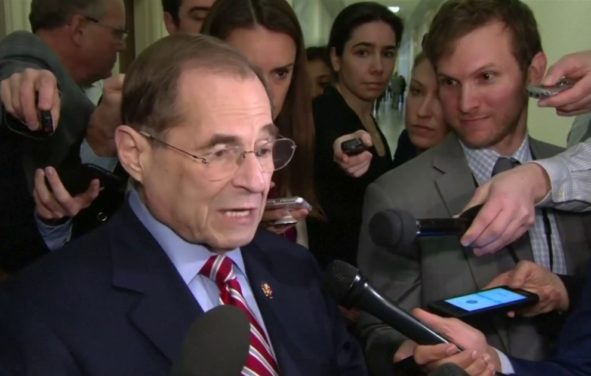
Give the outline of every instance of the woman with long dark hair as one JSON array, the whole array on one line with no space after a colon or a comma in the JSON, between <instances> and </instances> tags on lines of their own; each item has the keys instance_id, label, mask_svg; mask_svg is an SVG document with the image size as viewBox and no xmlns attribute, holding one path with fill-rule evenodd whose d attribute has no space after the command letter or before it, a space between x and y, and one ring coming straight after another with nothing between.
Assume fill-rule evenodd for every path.
<instances>
[{"instance_id":1,"label":"woman with long dark hair","mask_svg":"<svg viewBox=\"0 0 591 376\"><path fill-rule=\"evenodd\" d=\"M311 217L321 217L320 206L316 197L313 179L314 129L308 79L306 71L306 56L301 28L293 9L285 0L217 0L204 23L203 33L218 37L241 51L254 66L258 67L265 78L271 90L274 114L274 121L282 136L289 137L296 142L297 148L293 159L288 167L276 173L273 179L275 185L271 197L301 196L312 205ZM307 245L307 237L304 219L309 213L306 208L291 210L291 214L298 220L298 242ZM285 215L284 209L267 210L263 222L269 224ZM271 225L266 226L281 233L286 228L275 228Z\"/></svg>"},{"instance_id":2,"label":"woman with long dark hair","mask_svg":"<svg viewBox=\"0 0 591 376\"><path fill-rule=\"evenodd\" d=\"M319 198L327 218L327 224L322 231L323 235L315 247L323 252L323 262L336 258L355 264L361 220L362 201L366 186L382 174L392 168L392 157L386 140L372 114L373 103L386 89L395 66L398 45L403 31L402 20L384 6L373 2L359 2L351 5L342 10L333 22L328 45L333 69L336 73L336 82L314 101L314 120L316 128L316 179ZM333 156L333 144L339 144L340 137L355 133L361 135L369 149L354 157L343 156L345 162L349 158L365 159L370 167L362 174L345 170Z\"/></svg>"}]
</instances>

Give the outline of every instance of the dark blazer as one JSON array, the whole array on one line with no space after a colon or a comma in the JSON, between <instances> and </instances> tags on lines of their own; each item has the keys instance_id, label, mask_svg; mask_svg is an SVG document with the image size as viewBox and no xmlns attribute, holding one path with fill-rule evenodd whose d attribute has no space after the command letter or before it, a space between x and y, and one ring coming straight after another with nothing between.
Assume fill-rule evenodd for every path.
<instances>
[{"instance_id":1,"label":"dark blazer","mask_svg":"<svg viewBox=\"0 0 591 376\"><path fill-rule=\"evenodd\" d=\"M364 217L359 246L359 267L380 292L408 309L425 305L433 301L481 289L497 275L514 267L515 262L507 250L502 250L493 255L477 257L471 249L461 247L457 236L421 238L409 248L389 249L376 246L370 238L368 222L377 211L393 208L405 210L413 214L415 218L448 218L459 213L474 194L476 184L456 135L450 134L440 144L381 177L368 187L364 204ZM495 316L494 320L483 322L477 327L487 335L488 342L510 355L532 360L542 359L549 355L552 343L538 332L539 327L534 320L524 318L510 319ZM567 268L570 274L581 276L585 273L584 266L590 255L590 246L585 235L591 228L590 215L555 212L559 232L566 258ZM370 316L363 316L360 325L370 358L389 362L393 350L404 339L399 333L383 325L379 325ZM537 158L546 158L559 152L560 148L530 138L532 153ZM513 244L518 259L532 260L533 256L528 238L524 237Z\"/></svg>"},{"instance_id":2,"label":"dark blazer","mask_svg":"<svg viewBox=\"0 0 591 376\"><path fill-rule=\"evenodd\" d=\"M416 157L419 153L418 149L413 145L408 133L408 132L405 128L399 136L396 150L394 156L393 165L393 169L412 159Z\"/></svg>"},{"instance_id":3,"label":"dark blazer","mask_svg":"<svg viewBox=\"0 0 591 376\"><path fill-rule=\"evenodd\" d=\"M126 204L110 222L96 231L75 241L60 251L44 257L4 286L7 302L20 311L17 325L4 325L22 328L16 333L8 331L21 355L9 354L9 359L0 360L0 364L17 374L46 375L48 370L57 375L168 375L171 364L178 356L183 338L189 327L203 312L164 251ZM360 348L346 330L336 305L325 296L320 286L320 270L308 250L261 229L250 244L242 248L246 271L276 354L281 375L366 375ZM262 293L262 282L271 285L273 292L272 300ZM1 331L0 338L7 338ZM33 331L42 335L31 335Z\"/></svg>"},{"instance_id":4,"label":"dark blazer","mask_svg":"<svg viewBox=\"0 0 591 376\"><path fill-rule=\"evenodd\" d=\"M313 108L316 133L315 175L316 187L321 206L327 216L327 224L319 230L309 226L310 249L319 255L323 262L327 262L333 259L341 259L356 265L356 258L359 230L361 222L363 195L368 184L393 167L391 153L384 135L380 132L380 137L385 147L385 157L380 157L372 147L373 158L370 167L364 175L358 178L349 177L333 160L333 143L335 139L343 135L365 129L354 111L348 106L343 98L335 88L331 86L325 90L324 94L315 99Z\"/></svg>"},{"instance_id":5,"label":"dark blazer","mask_svg":"<svg viewBox=\"0 0 591 376\"><path fill-rule=\"evenodd\" d=\"M534 362L518 359L510 359L517 375L530 376L558 376L587 375L591 375L591 263L587 271L585 285L577 307L569 317L564 326L559 340L556 353L546 361L538 362Z\"/></svg>"},{"instance_id":6,"label":"dark blazer","mask_svg":"<svg viewBox=\"0 0 591 376\"><path fill-rule=\"evenodd\" d=\"M41 255L47 252L45 245L38 232L33 218L34 204L31 194L35 169L51 165L61 170L73 170L80 167L80 145L85 135L90 116L94 110L94 106L60 61L59 57L36 35L28 32L21 31L10 34L0 41L0 81L27 68L44 69L51 71L56 77L61 99L60 121L55 133L50 136L37 136L33 138L11 131L15 129L31 136L26 127L5 113L3 106L0 107L0 186L2 193L0 197L0 205L3 209L0 214L0 267L9 272L13 272L28 264ZM87 218L92 217L92 221L85 219L84 227L74 223L76 232L85 232L80 227L90 228L102 222L112 214L122 201L122 194L104 190L91 208L83 211L81 215Z\"/></svg>"}]
</instances>

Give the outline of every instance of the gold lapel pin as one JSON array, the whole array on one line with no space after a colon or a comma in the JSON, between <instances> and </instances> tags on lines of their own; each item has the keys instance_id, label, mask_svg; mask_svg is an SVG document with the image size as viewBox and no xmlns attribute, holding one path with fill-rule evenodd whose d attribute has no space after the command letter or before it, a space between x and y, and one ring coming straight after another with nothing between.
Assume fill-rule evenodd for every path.
<instances>
[{"instance_id":1,"label":"gold lapel pin","mask_svg":"<svg viewBox=\"0 0 591 376\"><path fill-rule=\"evenodd\" d=\"M263 282L261 285L261 289L264 295L269 299L273 299L273 291L271 287L267 282Z\"/></svg>"}]
</instances>

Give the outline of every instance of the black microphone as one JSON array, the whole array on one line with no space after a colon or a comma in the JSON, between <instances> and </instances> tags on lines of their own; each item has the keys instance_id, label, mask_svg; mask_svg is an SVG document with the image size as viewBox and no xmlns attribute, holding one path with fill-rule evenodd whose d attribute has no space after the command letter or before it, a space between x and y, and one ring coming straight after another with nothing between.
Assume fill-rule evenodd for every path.
<instances>
[{"instance_id":1,"label":"black microphone","mask_svg":"<svg viewBox=\"0 0 591 376\"><path fill-rule=\"evenodd\" d=\"M391 209L384 210L377 213L371 218L369 225L370 236L375 244L381 246L391 248L405 247L410 245L418 237L426 237L456 235L462 236L470 225L480 209L482 205L477 205L465 211L457 218L444 218L416 219L409 213L403 210Z\"/></svg>"},{"instance_id":2,"label":"black microphone","mask_svg":"<svg viewBox=\"0 0 591 376\"><path fill-rule=\"evenodd\" d=\"M249 351L250 341L250 326L248 318L239 308L229 305L222 305L212 309L201 316L192 324L185 338L178 361L173 364L171 376L216 376L239 375L246 362Z\"/></svg>"},{"instance_id":3,"label":"black microphone","mask_svg":"<svg viewBox=\"0 0 591 376\"><path fill-rule=\"evenodd\" d=\"M430 345L451 342L426 326L413 316L401 308L389 302L374 290L354 266L339 260L334 260L327 268L324 280L324 289L340 304L349 308L357 307L373 315L392 327L410 339L422 345Z\"/></svg>"}]
</instances>

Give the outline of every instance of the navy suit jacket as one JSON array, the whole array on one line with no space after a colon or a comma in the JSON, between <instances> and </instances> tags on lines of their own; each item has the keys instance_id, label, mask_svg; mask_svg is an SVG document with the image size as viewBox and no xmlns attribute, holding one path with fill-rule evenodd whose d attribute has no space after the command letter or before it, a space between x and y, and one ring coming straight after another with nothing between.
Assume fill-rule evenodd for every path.
<instances>
[{"instance_id":1,"label":"navy suit jacket","mask_svg":"<svg viewBox=\"0 0 591 376\"><path fill-rule=\"evenodd\" d=\"M3 288L4 300L16 314L7 315L0 326L0 338L7 338L10 350L0 354L0 366L15 374L44 375L50 370L52 374L69 375L168 375L171 365L179 355L182 341L189 327L203 312L165 253L129 207L125 205L107 225L33 264ZM281 375L365 375L366 371L360 348L346 330L335 303L325 296L321 288L319 267L307 250L261 229L250 244L242 248L246 271L276 354ZM271 285L273 292L272 298L265 296L261 288L262 282Z\"/></svg>"},{"instance_id":2,"label":"navy suit jacket","mask_svg":"<svg viewBox=\"0 0 591 376\"><path fill-rule=\"evenodd\" d=\"M547 361L535 362L517 359L510 359L517 375L532 376L558 376L591 375L591 264L589 264L586 276L586 280L582 295L579 301L579 305L568 318L563 327L557 348L556 354Z\"/></svg>"}]
</instances>

